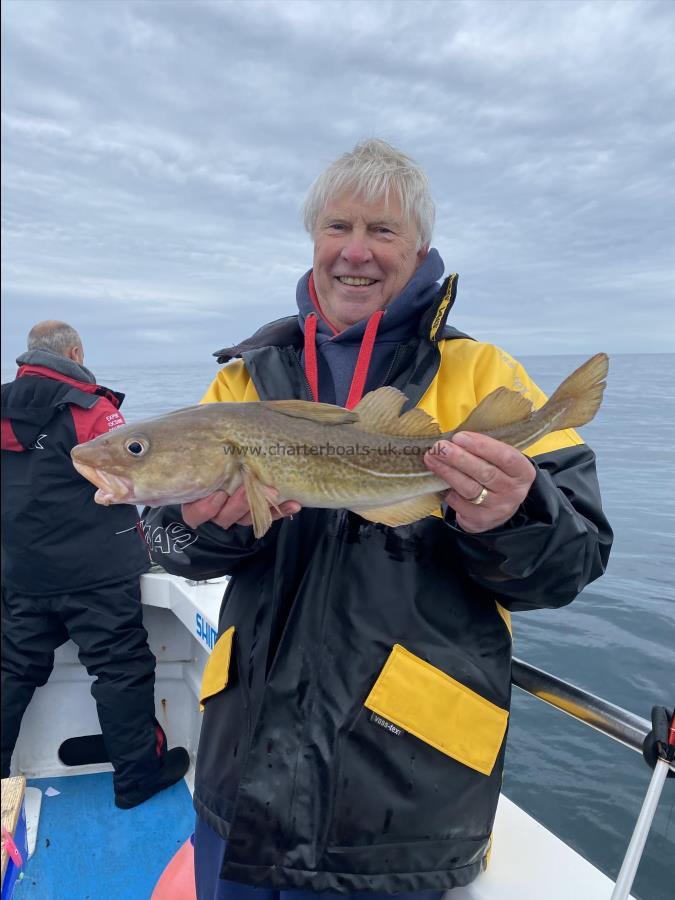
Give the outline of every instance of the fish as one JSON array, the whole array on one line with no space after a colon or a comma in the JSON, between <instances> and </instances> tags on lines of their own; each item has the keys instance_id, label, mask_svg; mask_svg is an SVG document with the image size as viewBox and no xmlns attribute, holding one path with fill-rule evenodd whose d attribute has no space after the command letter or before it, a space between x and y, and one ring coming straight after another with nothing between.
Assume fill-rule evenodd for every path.
<instances>
[{"instance_id":1,"label":"fish","mask_svg":"<svg viewBox=\"0 0 675 900\"><path fill-rule=\"evenodd\" d=\"M242 484L250 507L255 537L262 537L272 525L271 509L288 499L309 507L349 509L366 520L394 527L409 524L436 512L449 485L426 467L423 456L440 440L449 440L461 430L482 433L523 451L550 432L583 426L594 417L602 401L609 364L608 355L600 352L573 371L538 410L520 393L502 386L484 398L456 429L443 433L435 419L417 407L401 414L407 396L391 385L367 393L352 411L330 404L293 399L272 401L207 403L174 411L139 423L128 424L72 448L71 457L76 470L98 488L93 499L101 505L132 503L151 507L192 502L221 489L230 495Z\"/></svg>"}]
</instances>

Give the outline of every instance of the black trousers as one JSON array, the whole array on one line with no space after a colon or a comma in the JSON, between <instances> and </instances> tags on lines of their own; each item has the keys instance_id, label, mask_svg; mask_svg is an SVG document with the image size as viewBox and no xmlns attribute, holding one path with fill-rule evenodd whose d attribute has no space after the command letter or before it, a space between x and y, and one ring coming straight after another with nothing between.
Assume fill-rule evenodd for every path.
<instances>
[{"instance_id":1,"label":"black trousers","mask_svg":"<svg viewBox=\"0 0 675 900\"><path fill-rule=\"evenodd\" d=\"M152 780L159 770L161 757L166 750L164 735L155 718L154 687L156 660L149 648L142 618L139 577L97 588L41 598L2 588L2 777L9 775L10 763L24 713L37 687L46 684L53 667L55 649L71 638L79 648L79 659L95 680L90 690L96 702L103 739L114 769L115 793L123 793L141 781Z\"/></svg>"}]
</instances>

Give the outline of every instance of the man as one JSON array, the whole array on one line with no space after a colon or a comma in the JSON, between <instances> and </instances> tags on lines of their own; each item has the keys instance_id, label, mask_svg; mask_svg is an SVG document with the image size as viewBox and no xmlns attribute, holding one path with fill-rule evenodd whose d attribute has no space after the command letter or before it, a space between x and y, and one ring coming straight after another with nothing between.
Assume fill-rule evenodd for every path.
<instances>
[{"instance_id":1,"label":"man","mask_svg":"<svg viewBox=\"0 0 675 900\"><path fill-rule=\"evenodd\" d=\"M469 883L485 864L501 782L511 681L510 611L563 606L604 570L612 536L602 512L592 452L572 430L545 437L525 454L483 435L463 433L437 444L425 463L448 484L444 511L398 529L371 523L346 510L302 509L290 499L272 513L279 520L262 539L255 540L243 490L145 514L149 527L192 529L195 538L160 559L170 571L193 578L231 574L220 617L218 640L205 671L201 697L205 707L195 783L197 888L200 900L296 898L324 890L328 895L440 897L444 889ZM314 241L313 268L300 279L297 292L299 315L268 324L240 346L220 351L219 362L227 362L205 395L205 402L305 398L353 407L363 394L384 384L396 386L449 432L498 385L519 390L540 406L545 398L516 361L498 348L477 342L444 324L456 293L456 275L439 287L444 265L430 244L434 210L424 173L409 159L382 141L367 141L336 161L314 182L305 205L305 224Z\"/></svg>"},{"instance_id":2,"label":"man","mask_svg":"<svg viewBox=\"0 0 675 900\"><path fill-rule=\"evenodd\" d=\"M28 351L19 357L17 379L2 387L2 778L9 776L11 759L24 713L36 688L46 683L53 667L55 649L70 637L79 646L79 659L96 679L92 686L106 752L114 768L115 804L130 809L184 776L190 761L184 748L166 749L166 737L155 717L154 694L155 659L148 646L140 602L140 575L149 568L148 552L139 532L136 507L103 508L94 502L94 487L76 472L69 457L71 448L125 423L118 409L124 397L96 384L93 374L83 365L84 353L79 334L65 322L45 321L34 326L28 336Z\"/></svg>"}]
</instances>

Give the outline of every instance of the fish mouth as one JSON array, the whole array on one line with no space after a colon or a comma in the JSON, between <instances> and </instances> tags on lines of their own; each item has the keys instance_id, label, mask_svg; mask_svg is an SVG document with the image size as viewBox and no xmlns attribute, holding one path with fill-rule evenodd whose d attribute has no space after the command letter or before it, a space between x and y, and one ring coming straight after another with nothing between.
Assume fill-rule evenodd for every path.
<instances>
[{"instance_id":1,"label":"fish mouth","mask_svg":"<svg viewBox=\"0 0 675 900\"><path fill-rule=\"evenodd\" d=\"M94 496L96 504L107 506L116 504L134 502L134 495L133 484L127 479L117 476L98 468L73 460L74 467L80 474L98 488Z\"/></svg>"}]
</instances>

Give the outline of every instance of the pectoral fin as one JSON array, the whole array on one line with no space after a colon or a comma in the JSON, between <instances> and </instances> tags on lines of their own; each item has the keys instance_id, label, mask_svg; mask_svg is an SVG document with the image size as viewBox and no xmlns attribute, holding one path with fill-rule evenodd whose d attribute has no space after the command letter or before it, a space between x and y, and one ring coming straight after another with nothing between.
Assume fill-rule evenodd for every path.
<instances>
[{"instance_id":1,"label":"pectoral fin","mask_svg":"<svg viewBox=\"0 0 675 900\"><path fill-rule=\"evenodd\" d=\"M358 515L370 521L395 527L401 525L409 524L437 512L441 503L440 494L435 492L382 507L370 507L366 509L351 509Z\"/></svg>"},{"instance_id":2,"label":"pectoral fin","mask_svg":"<svg viewBox=\"0 0 675 900\"><path fill-rule=\"evenodd\" d=\"M271 505L279 512L279 508L275 502L273 489L263 483L245 463L241 468L244 487L251 514L255 538L261 538L269 529L272 523Z\"/></svg>"}]
</instances>

